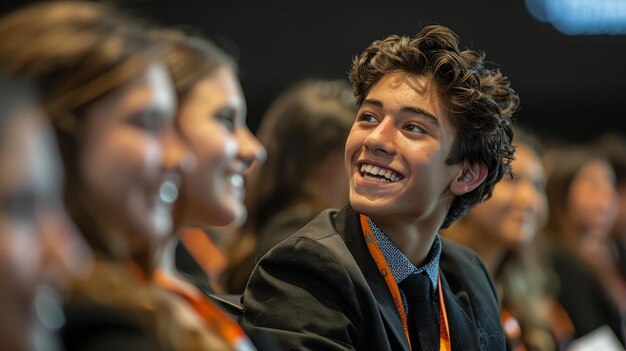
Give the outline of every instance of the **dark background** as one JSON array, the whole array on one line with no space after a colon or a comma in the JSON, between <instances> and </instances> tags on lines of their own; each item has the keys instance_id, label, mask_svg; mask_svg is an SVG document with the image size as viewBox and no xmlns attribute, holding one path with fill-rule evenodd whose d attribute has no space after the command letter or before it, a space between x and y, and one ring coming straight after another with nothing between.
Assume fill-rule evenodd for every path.
<instances>
[{"instance_id":1,"label":"dark background","mask_svg":"<svg viewBox=\"0 0 626 351\"><path fill-rule=\"evenodd\" d=\"M407 1L326 1L277 1L139 0L128 0L115 3L136 15L158 24L190 27L216 41L237 57L240 67L240 76L248 104L248 124L254 132L265 109L281 90L297 80L310 77L346 78L352 57L362 51L372 40L381 39L390 34L414 35L421 26L432 23L446 25L459 34L462 46L486 52L486 59L496 63L509 78L522 99L519 123L534 130L541 136L574 142L587 142L606 131L626 131L626 66L626 35L602 35L568 36L560 33L550 24L537 21L527 11L523 0ZM3 1L3 12L28 1Z\"/></svg>"}]
</instances>

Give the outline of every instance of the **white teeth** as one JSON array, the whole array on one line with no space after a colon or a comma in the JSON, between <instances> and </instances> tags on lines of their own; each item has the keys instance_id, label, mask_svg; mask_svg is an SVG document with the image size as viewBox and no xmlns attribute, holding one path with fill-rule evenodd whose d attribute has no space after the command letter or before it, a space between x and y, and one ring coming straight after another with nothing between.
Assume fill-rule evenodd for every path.
<instances>
[{"instance_id":1,"label":"white teeth","mask_svg":"<svg viewBox=\"0 0 626 351\"><path fill-rule=\"evenodd\" d=\"M363 175L364 179L373 181L384 182L392 182L388 179L387 179L379 177L372 176L368 174L365 174Z\"/></svg>"},{"instance_id":2,"label":"white teeth","mask_svg":"<svg viewBox=\"0 0 626 351\"><path fill-rule=\"evenodd\" d=\"M360 170L366 180L371 180L389 182L397 182L402 178L397 174L391 170L368 164L361 164Z\"/></svg>"}]
</instances>

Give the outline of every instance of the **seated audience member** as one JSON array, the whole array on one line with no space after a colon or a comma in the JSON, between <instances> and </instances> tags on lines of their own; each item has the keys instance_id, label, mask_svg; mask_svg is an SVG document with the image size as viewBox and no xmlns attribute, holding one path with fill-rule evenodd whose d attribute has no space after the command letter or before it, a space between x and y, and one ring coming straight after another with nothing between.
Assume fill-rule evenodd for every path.
<instances>
[{"instance_id":1,"label":"seated audience member","mask_svg":"<svg viewBox=\"0 0 626 351\"><path fill-rule=\"evenodd\" d=\"M250 166L264 161L266 151L261 144L252 134L246 125L246 102L236 72L236 65L230 57L210 41L200 36L174 30L160 31L161 38L168 46L167 61L179 102L176 124L183 138L188 144L196 159L195 167L183 175L180 190L180 197L174 208L175 217L174 228L178 235L165 248L161 260L164 275L160 275L160 280L181 295L194 300L200 313L205 312L206 319L228 340L234 335L240 336L243 332L237 324L215 306L207 297L214 292L205 275L196 276L193 272L185 271L187 261L197 259L196 266L202 272L210 272L216 268L213 255L218 254L204 231L205 226L237 225L245 220L246 210L244 202L244 176ZM182 244L189 245L190 251L186 251L181 263L180 250ZM256 339L264 350L272 347L262 339ZM231 340L234 345L242 340Z\"/></svg>"},{"instance_id":2,"label":"seated audience member","mask_svg":"<svg viewBox=\"0 0 626 351\"><path fill-rule=\"evenodd\" d=\"M91 259L88 249L64 210L61 197L63 173L53 134L36 100L34 89L26 82L0 74L0 302L0 344L3 350L20 351L43 350L59 350L60 346L55 333L63 322L60 299L71 277L81 277L88 273Z\"/></svg>"},{"instance_id":3,"label":"seated audience member","mask_svg":"<svg viewBox=\"0 0 626 351\"><path fill-rule=\"evenodd\" d=\"M587 146L579 145L563 145L552 152L549 175L546 189L549 205L549 218L541 239L545 240L546 254L548 262L555 273L558 299L571 319L575 329L575 338L580 338L604 326L611 328L606 337L616 338L624 344L624 337L621 325L622 316L626 299L625 290L616 291L611 288L619 274L611 259L609 240L609 232L614 224L618 202L613 169L604 157Z\"/></svg>"},{"instance_id":4,"label":"seated audience member","mask_svg":"<svg viewBox=\"0 0 626 351\"><path fill-rule=\"evenodd\" d=\"M462 218L443 231L442 235L471 248L478 254L493 277L500 296L501 308L501 317L505 333L513 350L558 350L560 343L564 348L573 336L573 328L567 316L552 297L549 286L550 276L540 261L536 249L536 236L547 219L547 201L545 191L546 180L542 163L542 149L538 139L517 127L514 132L515 160L511 163L512 175L506 177L496 185L490 198L474 207ZM553 329L550 320L558 318L564 322L557 322Z\"/></svg>"},{"instance_id":5,"label":"seated audience member","mask_svg":"<svg viewBox=\"0 0 626 351\"><path fill-rule=\"evenodd\" d=\"M495 184L509 171L514 151L512 144L512 116L518 108L519 98L500 71L486 67L483 54L459 48L457 35L445 26L432 25L423 28L413 37L392 35L374 42L354 60L350 75L357 99L358 112L345 146L345 167L349 181L349 203L341 209L324 211L295 234L274 247L257 263L243 295L243 326L252 330L260 330L273 335L284 349L313 350L505 350L506 343L500 320L497 293L488 272L475 254L463 246L440 237L438 232L465 214L470 208L490 195Z\"/></svg>"},{"instance_id":6,"label":"seated audience member","mask_svg":"<svg viewBox=\"0 0 626 351\"><path fill-rule=\"evenodd\" d=\"M175 208L176 226L180 239L173 242L174 251L166 254L174 260L169 273L180 272L206 293L222 292L209 277L217 275L226 266L226 260L218 246L207 233L209 226L239 225L245 220L247 211L243 201L245 175L252 163L262 163L265 158L265 150L246 125L246 101L236 74L237 66L233 59L209 40L195 34L173 31L164 31L160 34L169 45L167 60L180 103L177 119L177 125L196 156L198 164L194 171L186 173L182 183L181 197Z\"/></svg>"},{"instance_id":7,"label":"seated audience member","mask_svg":"<svg viewBox=\"0 0 626 351\"><path fill-rule=\"evenodd\" d=\"M624 283L626 283L626 135L622 133L611 132L603 135L598 138L595 143L595 147L606 156L607 160L611 163L616 175L617 190L619 198L619 206L618 214L610 234L611 243L613 247L612 253L614 256L615 263L618 267Z\"/></svg>"},{"instance_id":8,"label":"seated audience member","mask_svg":"<svg viewBox=\"0 0 626 351\"><path fill-rule=\"evenodd\" d=\"M297 231L326 208L341 208L348 198L348 184L344 172L343 151L347 136L354 121L356 112L356 102L348 82L337 80L308 79L295 84L282 93L272 104L261 120L258 132L259 138L268 150L267 162L254 169L247 193L246 201L250 214L244 227L228 238L227 251L229 266L223 278L226 290L232 293L242 293L257 260L278 243Z\"/></svg>"},{"instance_id":9,"label":"seated audience member","mask_svg":"<svg viewBox=\"0 0 626 351\"><path fill-rule=\"evenodd\" d=\"M155 276L156 256L173 232L172 207L177 197L180 180L189 169L183 166L196 164L193 156L176 131L173 124L176 108L176 98L165 60L165 44L149 29L110 5L94 2L58 1L34 4L14 12L0 23L1 63L13 72L33 78L41 89L43 104L57 134L67 177L64 198L69 213L95 252L94 270L88 279L74 283L72 295L65 306L68 321L62 331L64 347L68 350L252 350L244 335L235 335L229 340L200 314L194 303L163 287Z\"/></svg>"}]
</instances>

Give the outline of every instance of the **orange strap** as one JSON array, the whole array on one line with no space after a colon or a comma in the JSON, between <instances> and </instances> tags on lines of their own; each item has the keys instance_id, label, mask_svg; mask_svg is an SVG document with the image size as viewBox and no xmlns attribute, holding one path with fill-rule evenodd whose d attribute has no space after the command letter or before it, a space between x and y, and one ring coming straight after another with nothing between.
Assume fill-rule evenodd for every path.
<instances>
[{"instance_id":1,"label":"orange strap","mask_svg":"<svg viewBox=\"0 0 626 351\"><path fill-rule=\"evenodd\" d=\"M502 325L507 339L510 343L513 351L528 351L522 339L522 331L520 325L518 321L509 310L502 306L500 316Z\"/></svg>"},{"instance_id":2,"label":"orange strap","mask_svg":"<svg viewBox=\"0 0 626 351\"><path fill-rule=\"evenodd\" d=\"M209 327L217 333L236 350L254 350L251 343L244 332L241 327L201 293L197 293L179 285L179 283L161 270L157 270L154 275L155 283L163 288L180 296L198 313Z\"/></svg>"},{"instance_id":3,"label":"orange strap","mask_svg":"<svg viewBox=\"0 0 626 351\"><path fill-rule=\"evenodd\" d=\"M397 285L389 267L370 227L366 217L361 214L360 219L362 229L368 249L387 285L390 291L403 326L409 346L412 350L410 339L406 314L398 285ZM449 334L449 327L441 285L440 273L438 279L439 288L440 316L440 351L450 351L451 349Z\"/></svg>"},{"instance_id":4,"label":"orange strap","mask_svg":"<svg viewBox=\"0 0 626 351\"><path fill-rule=\"evenodd\" d=\"M182 229L182 230L179 236L181 241L190 254L203 270L209 276L211 281L214 281L224 270L227 264L227 260L222 252L206 233L200 228L190 227Z\"/></svg>"}]
</instances>

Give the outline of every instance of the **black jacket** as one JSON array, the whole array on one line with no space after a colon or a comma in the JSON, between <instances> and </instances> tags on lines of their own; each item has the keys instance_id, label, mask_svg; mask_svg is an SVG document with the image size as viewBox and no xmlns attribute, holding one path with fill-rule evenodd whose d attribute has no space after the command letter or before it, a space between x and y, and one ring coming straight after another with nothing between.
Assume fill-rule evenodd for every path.
<instances>
[{"instance_id":1,"label":"black jacket","mask_svg":"<svg viewBox=\"0 0 626 351\"><path fill-rule=\"evenodd\" d=\"M385 282L369 253L362 235L358 215L348 206L340 211L326 210L295 234L272 249L256 266L243 295L243 328L272 334L284 350L409 350L405 334L391 295ZM493 284L484 266L473 252L442 237L443 248L440 264L442 289L448 317L452 350L506 350L505 340L499 317L498 302Z\"/></svg>"}]
</instances>

